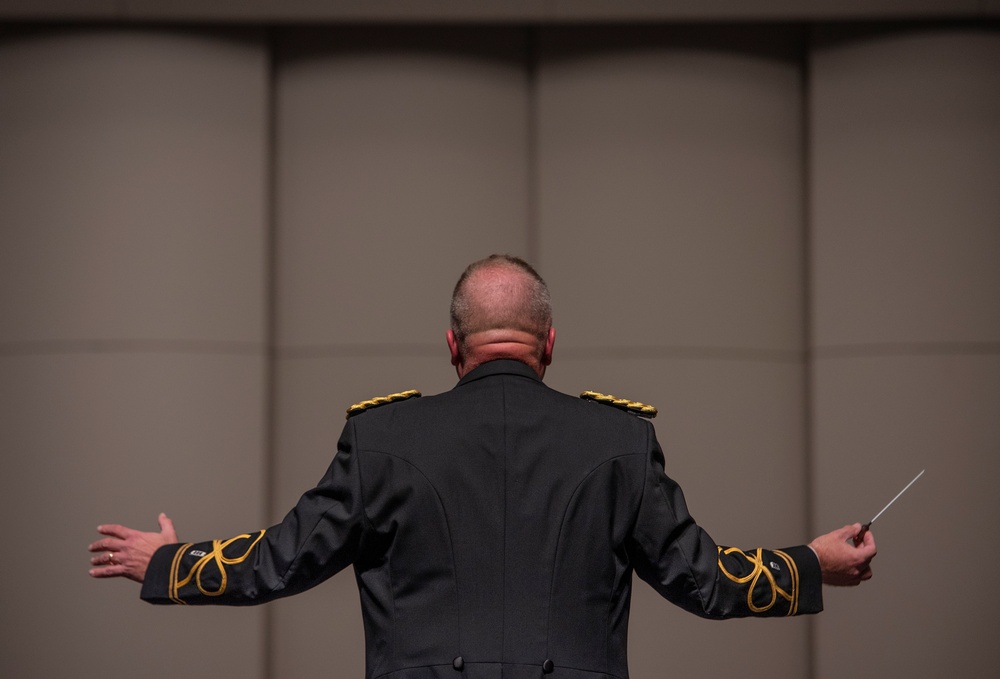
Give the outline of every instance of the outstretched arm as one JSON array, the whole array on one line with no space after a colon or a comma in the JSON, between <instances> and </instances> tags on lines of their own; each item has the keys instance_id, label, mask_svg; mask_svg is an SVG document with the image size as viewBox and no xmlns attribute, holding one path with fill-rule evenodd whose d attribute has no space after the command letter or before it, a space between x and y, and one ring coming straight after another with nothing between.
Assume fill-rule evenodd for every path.
<instances>
[{"instance_id":1,"label":"outstretched arm","mask_svg":"<svg viewBox=\"0 0 1000 679\"><path fill-rule=\"evenodd\" d=\"M147 568L154 552L161 546L178 542L173 523L165 514L161 513L158 518L161 532L145 532L114 524L98 526L98 532L105 536L89 545L89 551L95 553L90 562L94 567L88 573L95 578L124 577L140 583L144 581Z\"/></svg>"},{"instance_id":2,"label":"outstretched arm","mask_svg":"<svg viewBox=\"0 0 1000 679\"><path fill-rule=\"evenodd\" d=\"M856 586L872 577L870 563L877 553L874 538L871 533L866 531L861 542L855 546L854 539L860 532L862 528L861 524L855 523L815 538L809 545L816 554L819 560L824 584L838 586Z\"/></svg>"},{"instance_id":3,"label":"outstretched arm","mask_svg":"<svg viewBox=\"0 0 1000 679\"><path fill-rule=\"evenodd\" d=\"M366 525L354 428L349 423L338 444L338 451L319 484L304 494L294 508L277 525L224 539L179 543L171 521L160 514L160 532L144 532L118 525L103 525L97 528L103 536L88 547L93 554L91 576L100 578L125 577L142 583L141 599L154 604L221 605L251 605L298 593L318 584L351 563L356 556Z\"/></svg>"}]
</instances>

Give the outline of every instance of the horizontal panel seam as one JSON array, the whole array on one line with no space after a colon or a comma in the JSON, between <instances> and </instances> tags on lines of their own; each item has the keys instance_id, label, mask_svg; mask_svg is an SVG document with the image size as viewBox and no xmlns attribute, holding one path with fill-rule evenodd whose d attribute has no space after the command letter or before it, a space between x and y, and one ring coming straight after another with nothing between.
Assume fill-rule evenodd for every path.
<instances>
[{"instance_id":1,"label":"horizontal panel seam","mask_svg":"<svg viewBox=\"0 0 1000 679\"><path fill-rule=\"evenodd\" d=\"M750 347L717 347L688 345L564 347L557 352L560 360L633 359L670 359L733 360L775 363L801 363L808 360L897 356L974 355L1000 355L1000 342L889 342L819 346L810 351L754 348ZM188 354L266 356L269 351L265 342L145 339L77 339L0 342L0 356L121 353L126 354ZM401 356L406 357L437 357L442 355L443 347L437 344L425 343L360 344L359 343L275 346L275 356L280 359Z\"/></svg>"},{"instance_id":2,"label":"horizontal panel seam","mask_svg":"<svg viewBox=\"0 0 1000 679\"><path fill-rule=\"evenodd\" d=\"M442 341L440 344L416 343L327 344L288 346L279 346L275 348L276 356L281 359L309 359L314 358L402 356L411 357L439 357L447 355L446 345Z\"/></svg>"},{"instance_id":3,"label":"horizontal panel seam","mask_svg":"<svg viewBox=\"0 0 1000 679\"><path fill-rule=\"evenodd\" d=\"M192 354L213 355L264 356L268 353L264 342L243 342L188 340L122 339L117 340L97 339L77 339L75 340L49 340L6 342L0 342L0 356L18 356L80 354Z\"/></svg>"},{"instance_id":4,"label":"horizontal panel seam","mask_svg":"<svg viewBox=\"0 0 1000 679\"><path fill-rule=\"evenodd\" d=\"M812 352L813 358L817 360L829 359L903 356L951 356L974 355L1000 355L1000 342L886 342L883 343L849 344L833 346L818 346Z\"/></svg>"},{"instance_id":5,"label":"horizontal panel seam","mask_svg":"<svg viewBox=\"0 0 1000 679\"><path fill-rule=\"evenodd\" d=\"M617 346L564 348L558 351L556 360L590 360L610 358L623 359L670 359L675 358L705 360L728 360L799 364L806 360L807 352L800 350L767 349L746 347L719 347L678 345L668 346Z\"/></svg>"}]
</instances>

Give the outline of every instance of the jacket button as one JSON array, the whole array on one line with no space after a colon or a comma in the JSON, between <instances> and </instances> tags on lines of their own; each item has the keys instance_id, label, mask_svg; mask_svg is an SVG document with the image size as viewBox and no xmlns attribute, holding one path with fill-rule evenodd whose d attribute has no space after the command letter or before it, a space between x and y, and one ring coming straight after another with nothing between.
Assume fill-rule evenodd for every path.
<instances>
[{"instance_id":1,"label":"jacket button","mask_svg":"<svg viewBox=\"0 0 1000 679\"><path fill-rule=\"evenodd\" d=\"M460 655L454 658L452 665L454 670L458 671L462 671L464 667L464 660Z\"/></svg>"},{"instance_id":2,"label":"jacket button","mask_svg":"<svg viewBox=\"0 0 1000 679\"><path fill-rule=\"evenodd\" d=\"M546 659L542 665L542 669L545 674L551 674L554 670L554 662L550 659Z\"/></svg>"}]
</instances>

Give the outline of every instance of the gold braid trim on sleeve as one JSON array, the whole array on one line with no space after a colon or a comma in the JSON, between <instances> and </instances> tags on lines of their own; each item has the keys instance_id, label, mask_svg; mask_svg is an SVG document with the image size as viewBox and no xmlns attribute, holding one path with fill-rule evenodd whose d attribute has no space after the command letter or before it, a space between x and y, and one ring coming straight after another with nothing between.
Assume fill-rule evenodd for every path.
<instances>
[{"instance_id":1,"label":"gold braid trim on sleeve","mask_svg":"<svg viewBox=\"0 0 1000 679\"><path fill-rule=\"evenodd\" d=\"M770 611L780 599L788 602L788 610L786 615L791 616L796 614L798 606L799 590L799 574L794 560L784 552L780 550L773 550L772 553L781 559L789 571L791 583L791 592L786 591L777 584L776 580L769 567L764 564L763 549L757 549L753 554L749 554L737 548L725 548L718 546L719 555L718 566L721 572L730 580L741 585L749 583L747 591L747 604L750 611L758 614ZM727 555L736 554L744 558L753 566L750 572L743 576L738 576L729 572L724 565L721 558L723 553ZM771 591L771 600L763 606L756 605L753 600L754 591L762 575L768 581Z\"/></svg>"},{"instance_id":2,"label":"gold braid trim on sleeve","mask_svg":"<svg viewBox=\"0 0 1000 679\"><path fill-rule=\"evenodd\" d=\"M180 569L182 559L194 543L184 544L176 553L172 564L170 577L169 598L176 603L182 604L186 603L180 598L179 591L193 581L201 595L212 597L224 594L228 583L228 576L226 566L239 564L246 560L267 531L261 530L255 537L250 534L242 534L227 540L213 540L212 551L208 553L200 553L200 558L193 564L185 577L181 578ZM217 590L209 590L202 584L202 572L211 563L216 563L220 576L220 584ZM223 550L239 540L247 540L253 538L252 542L241 555L234 557L226 557Z\"/></svg>"},{"instance_id":3,"label":"gold braid trim on sleeve","mask_svg":"<svg viewBox=\"0 0 1000 679\"><path fill-rule=\"evenodd\" d=\"M168 591L169 598L176 604L186 605L186 603L177 596L177 589L176 584L178 579L177 575L179 568L181 559L183 555L192 545L192 543L188 543L183 545L176 551L172 561L170 573L170 579Z\"/></svg>"}]
</instances>

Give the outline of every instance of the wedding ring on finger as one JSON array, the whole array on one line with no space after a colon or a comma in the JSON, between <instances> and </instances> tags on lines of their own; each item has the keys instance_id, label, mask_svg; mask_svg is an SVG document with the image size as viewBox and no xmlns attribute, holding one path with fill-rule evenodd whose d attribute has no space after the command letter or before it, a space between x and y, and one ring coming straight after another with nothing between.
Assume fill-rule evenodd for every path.
<instances>
[{"instance_id":1,"label":"wedding ring on finger","mask_svg":"<svg viewBox=\"0 0 1000 679\"><path fill-rule=\"evenodd\" d=\"M114 563L114 555L113 551L108 553L107 561L109 565L113 565Z\"/></svg>"}]
</instances>

